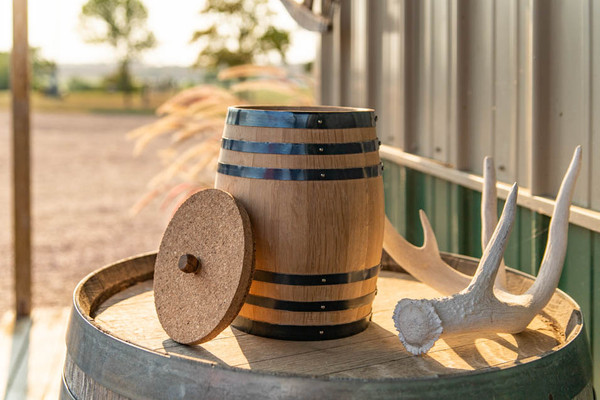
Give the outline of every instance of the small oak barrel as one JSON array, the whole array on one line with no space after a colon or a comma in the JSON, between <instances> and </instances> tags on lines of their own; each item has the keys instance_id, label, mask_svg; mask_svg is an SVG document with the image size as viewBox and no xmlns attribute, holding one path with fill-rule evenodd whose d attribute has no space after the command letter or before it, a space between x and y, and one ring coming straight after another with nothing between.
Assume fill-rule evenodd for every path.
<instances>
[{"instance_id":1,"label":"small oak barrel","mask_svg":"<svg viewBox=\"0 0 600 400\"><path fill-rule=\"evenodd\" d=\"M155 253L125 260L101 269L83 279L75 290L73 308L67 335L67 354L63 376L62 399L120 399L129 398L160 399L283 399L290 398L325 399L431 399L452 398L541 399L592 399L593 393L591 383L591 358L579 306L569 297L558 289L548 304L523 333L517 334L464 335L439 340L426 355L417 357L406 352L396 335L391 316L399 298L436 297L438 293L404 273L390 270L396 266L384 264L378 280L379 291L373 304L373 320L365 331L342 339L322 341L282 341L248 334L229 327L213 340L196 346L178 345L162 330L154 308L152 281ZM534 281L528 275L508 269L508 289L517 294L525 291ZM474 272L476 259L445 255L445 261L466 273Z\"/></svg>"},{"instance_id":2,"label":"small oak barrel","mask_svg":"<svg viewBox=\"0 0 600 400\"><path fill-rule=\"evenodd\" d=\"M229 108L222 144L215 187L231 193L246 209L251 219L256 248L256 269L249 295L233 326L245 332L268 337L293 340L319 340L340 338L360 332L368 326L375 292L383 240L384 206L382 171L373 110L341 107L266 107L241 106Z\"/></svg>"}]
</instances>

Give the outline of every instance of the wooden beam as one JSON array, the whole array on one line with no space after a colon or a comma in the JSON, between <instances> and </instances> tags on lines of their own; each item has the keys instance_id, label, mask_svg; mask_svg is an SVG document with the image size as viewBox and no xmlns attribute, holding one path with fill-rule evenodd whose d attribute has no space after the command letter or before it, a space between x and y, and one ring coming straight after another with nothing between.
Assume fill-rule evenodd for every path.
<instances>
[{"instance_id":1,"label":"wooden beam","mask_svg":"<svg viewBox=\"0 0 600 400\"><path fill-rule=\"evenodd\" d=\"M30 198L30 109L29 56L27 10L27 0L13 0L13 46L11 54L12 125L13 131L12 150L13 182L14 266L15 288L15 305L17 318L29 316L31 309L31 207Z\"/></svg>"}]
</instances>

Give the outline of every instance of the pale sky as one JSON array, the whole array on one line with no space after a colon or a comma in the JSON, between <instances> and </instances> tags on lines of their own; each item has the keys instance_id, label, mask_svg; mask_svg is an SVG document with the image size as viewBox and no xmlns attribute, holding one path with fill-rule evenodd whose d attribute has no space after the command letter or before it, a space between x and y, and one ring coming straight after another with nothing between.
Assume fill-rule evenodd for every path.
<instances>
[{"instance_id":1,"label":"pale sky","mask_svg":"<svg viewBox=\"0 0 600 400\"><path fill-rule=\"evenodd\" d=\"M114 54L108 45L92 45L84 42L79 27L79 13L86 0L29 0L29 39L31 47L41 47L43 56L60 64L110 63L114 61ZM199 12L205 1L173 0L143 0L149 12L148 26L154 33L158 41L158 46L144 53L142 60L145 64L156 65L175 65L188 66L194 62L198 52L198 47L188 43L192 33L200 27L201 16ZM288 56L288 63L305 63L315 58L317 35L299 28L294 20L289 16L279 0L270 0L271 9L278 14L277 25L292 31L292 43ZM0 0L0 51L9 51L12 44L12 0Z\"/></svg>"}]
</instances>

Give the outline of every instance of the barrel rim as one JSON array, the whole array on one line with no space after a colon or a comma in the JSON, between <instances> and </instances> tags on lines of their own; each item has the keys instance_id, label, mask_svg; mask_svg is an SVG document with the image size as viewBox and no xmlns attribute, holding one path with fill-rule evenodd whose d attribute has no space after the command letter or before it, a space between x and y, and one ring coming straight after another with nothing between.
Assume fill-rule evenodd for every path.
<instances>
[{"instance_id":1,"label":"barrel rim","mask_svg":"<svg viewBox=\"0 0 600 400\"><path fill-rule=\"evenodd\" d=\"M102 348L115 348L121 352L115 354L129 358L127 352L144 355L160 363L168 363L177 360L189 367L190 375L198 377L199 372L203 370L210 376L216 369L232 374L232 380L237 376L246 375L254 377L261 376L266 378L327 383L349 383L358 385L371 384L393 385L396 390L407 389L415 390L427 388L433 381L440 382L439 378L435 376L406 378L386 378L368 379L303 375L284 372L258 371L224 365L204 363L187 356L173 353L163 354L115 337L104 331L96 324L91 316L95 310L90 307L90 315L85 315L78 297L86 285L93 284L94 277L103 273L110 274L111 270L134 260L153 264L151 259L156 257L156 253L152 252L124 259L91 273L81 280L74 291L72 311L67 334L67 344L68 354L76 365L86 373L92 375L99 384L109 387L101 381L107 377L102 373L104 365L89 363L86 371L80 364L81 358L85 358L84 351L91 349L85 344L86 340L104 343ZM575 310L579 310L579 320L576 326L563 344L537 356L535 362L527 362L531 359L522 359L519 368L529 368L552 367L562 363L565 355L580 354L582 350L589 352L582 313L579 306L572 298L557 288L558 295L571 304ZM496 378L500 375L509 374L512 368L498 370L485 370L450 373L443 376L444 384L455 382L467 393L470 383L463 381L479 375L491 374ZM126 287L149 279L153 276L143 272L128 283ZM510 272L532 280L531 275L509 268ZM591 377L590 368L584 369L587 374L581 378L587 383ZM573 396L583 389L584 385L574 389ZM573 347L571 352L559 351L568 348ZM202 386L202 381L197 379L198 387ZM122 286L115 293L126 288ZM591 365L591 360L588 355L587 360ZM476 260L470 257L458 257ZM80 353L73 354L76 349Z\"/></svg>"},{"instance_id":2,"label":"barrel rim","mask_svg":"<svg viewBox=\"0 0 600 400\"><path fill-rule=\"evenodd\" d=\"M227 125L233 125L255 127L287 128L300 129L336 129L369 128L375 127L377 118L373 109L329 106L286 106L254 105L229 106L226 121Z\"/></svg>"},{"instance_id":3,"label":"barrel rim","mask_svg":"<svg viewBox=\"0 0 600 400\"><path fill-rule=\"evenodd\" d=\"M320 105L306 106L291 106L269 105L235 105L227 108L230 109L236 109L245 110L278 112L285 113L285 112L304 113L329 113L366 112L373 113L375 109L359 107L339 106Z\"/></svg>"}]
</instances>

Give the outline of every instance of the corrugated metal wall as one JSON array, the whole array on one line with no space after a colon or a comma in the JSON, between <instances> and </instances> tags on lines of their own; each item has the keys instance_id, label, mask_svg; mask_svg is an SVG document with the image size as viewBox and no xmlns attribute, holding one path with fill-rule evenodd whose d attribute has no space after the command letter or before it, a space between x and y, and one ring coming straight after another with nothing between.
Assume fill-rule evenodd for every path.
<instances>
[{"instance_id":1,"label":"corrugated metal wall","mask_svg":"<svg viewBox=\"0 0 600 400\"><path fill-rule=\"evenodd\" d=\"M583 145L584 160L573 203L600 212L600 0L342 0L334 18L334 31L323 36L319 66L321 103L327 104L374 107L379 117L378 133L384 143L439 162L458 170L481 174L483 156L494 155L498 179L506 183L518 182L522 193L554 197L575 146ZM472 190L387 161L385 173L387 213L402 232L415 241L421 240L416 209L424 207L430 215L442 249L472 255L479 255L479 194ZM592 213L588 229L572 225L567 260L560 286L576 298L583 308L596 359L595 372L596 391L600 386L600 243L600 224L597 213ZM507 256L508 264L531 273L536 273L545 245L548 218L522 206Z\"/></svg>"},{"instance_id":2,"label":"corrugated metal wall","mask_svg":"<svg viewBox=\"0 0 600 400\"><path fill-rule=\"evenodd\" d=\"M484 155L493 155L499 168L498 179L507 182L518 181L521 187L528 188L536 195L555 195L564 170L576 145L583 144L585 159L575 197L575 204L600 211L600 162L589 155L600 153L600 1L584 0L375 0L342 0L332 34L325 35L321 94L323 103L375 107L380 118L379 127L384 143L399 147L409 152L450 164L458 169L481 173L481 163Z\"/></svg>"}]
</instances>

